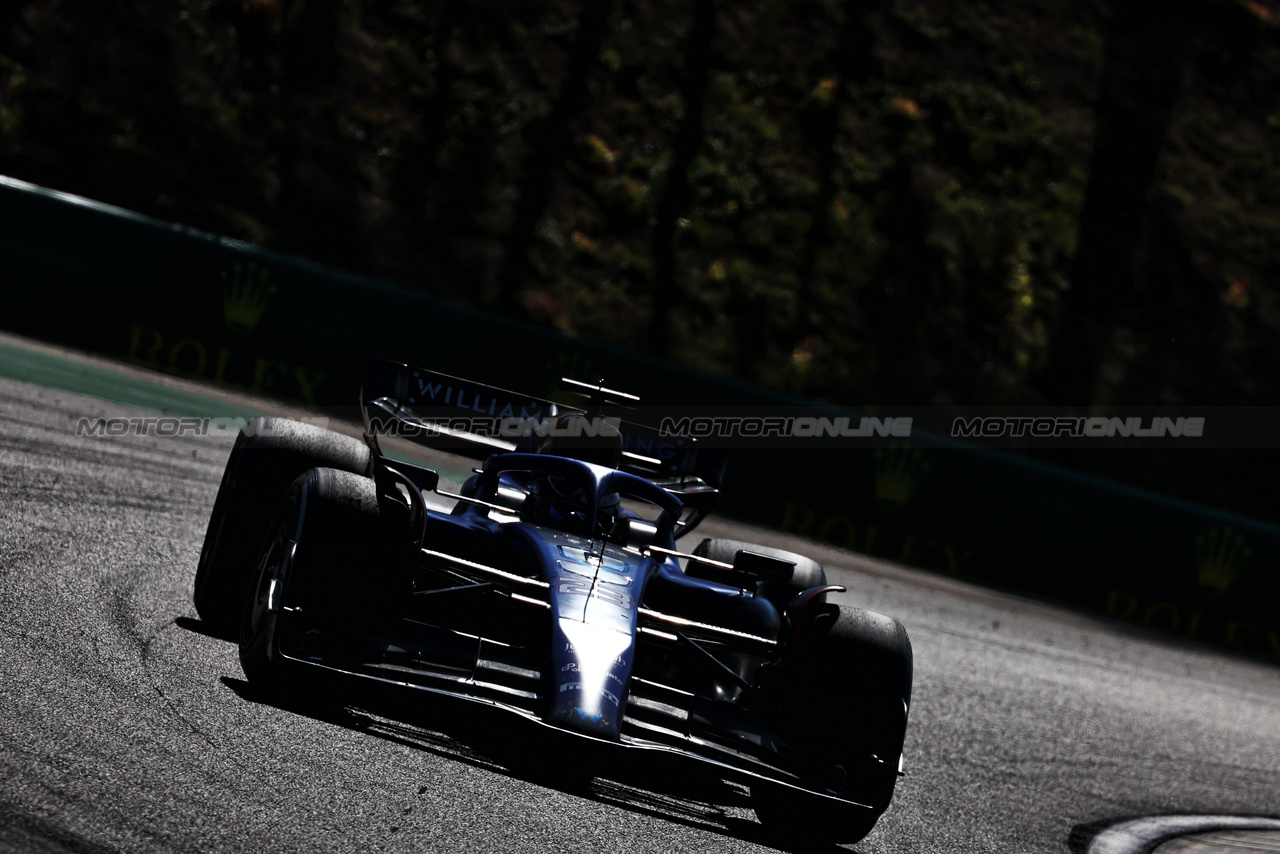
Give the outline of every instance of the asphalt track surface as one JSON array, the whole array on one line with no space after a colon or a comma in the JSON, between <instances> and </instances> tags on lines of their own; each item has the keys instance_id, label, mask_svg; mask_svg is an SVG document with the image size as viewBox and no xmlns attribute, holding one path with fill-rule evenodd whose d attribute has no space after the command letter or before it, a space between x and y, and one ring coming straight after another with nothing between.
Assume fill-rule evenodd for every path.
<instances>
[{"instance_id":1,"label":"asphalt track surface","mask_svg":"<svg viewBox=\"0 0 1280 854\"><path fill-rule=\"evenodd\" d=\"M600 768L594 780L541 772L546 744L465 710L435 706L395 717L354 708L320 715L263 704L244 683L234 645L203 633L190 601L191 578L232 437L75 436L77 418L151 413L13 380L0 380L0 850L32 852L183 851L715 852L779 850L755 821L741 789L661 769ZM850 588L843 600L900 618L915 644L916 678L903 777L890 810L867 839L849 849L864 852L1085 852L1097 829L1124 818L1157 814L1280 815L1280 669L934 575L724 522L706 523L705 532L808 552L826 565L832 580Z\"/></svg>"}]
</instances>

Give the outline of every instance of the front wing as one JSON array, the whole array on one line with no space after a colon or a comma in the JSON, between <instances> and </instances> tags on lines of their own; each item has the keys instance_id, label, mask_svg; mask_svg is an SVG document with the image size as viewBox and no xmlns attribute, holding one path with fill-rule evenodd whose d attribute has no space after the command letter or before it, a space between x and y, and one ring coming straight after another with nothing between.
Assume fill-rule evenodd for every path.
<instances>
[{"instance_id":1,"label":"front wing","mask_svg":"<svg viewBox=\"0 0 1280 854\"><path fill-rule=\"evenodd\" d=\"M730 703L716 702L639 677L633 677L622 724L620 740L616 742L565 729L544 721L539 712L544 702L543 673L530 669L511 646L407 620L406 635L418 633L431 643L451 636L455 642L479 646L471 667L460 660L456 667L424 662L424 652L404 644L388 646L383 643L329 647L307 643L311 635L290 629L294 609L284 606L275 652L288 661L358 683L370 683L443 700L476 704L514 715L556 737L587 743L597 752L641 751L673 760L692 762L724 778L749 786L762 784L798 790L848 807L851 802L836 795L835 769L811 763L749 715ZM673 640L677 639L663 628L643 627L642 632ZM865 808L870 819L879 814L875 805L853 804ZM664 618L651 613L647 623Z\"/></svg>"}]
</instances>

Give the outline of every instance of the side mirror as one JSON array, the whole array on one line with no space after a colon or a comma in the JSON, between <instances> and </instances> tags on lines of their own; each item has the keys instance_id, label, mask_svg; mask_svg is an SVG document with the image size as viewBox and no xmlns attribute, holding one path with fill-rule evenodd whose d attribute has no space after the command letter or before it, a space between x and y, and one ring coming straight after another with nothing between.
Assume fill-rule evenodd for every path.
<instances>
[{"instance_id":1,"label":"side mirror","mask_svg":"<svg viewBox=\"0 0 1280 854\"><path fill-rule=\"evenodd\" d=\"M768 580L786 582L791 580L795 567L795 562L743 549L736 552L733 563L734 570Z\"/></svg>"},{"instance_id":2,"label":"side mirror","mask_svg":"<svg viewBox=\"0 0 1280 854\"><path fill-rule=\"evenodd\" d=\"M623 517L616 520L607 538L610 542L616 545L626 546L630 540L631 532L631 519Z\"/></svg>"}]
</instances>

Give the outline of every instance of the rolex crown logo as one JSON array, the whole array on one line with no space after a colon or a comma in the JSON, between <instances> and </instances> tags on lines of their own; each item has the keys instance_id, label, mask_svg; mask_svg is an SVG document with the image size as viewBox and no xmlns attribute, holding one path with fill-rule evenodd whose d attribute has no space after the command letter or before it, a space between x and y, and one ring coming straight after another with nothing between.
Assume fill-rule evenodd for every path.
<instances>
[{"instance_id":1,"label":"rolex crown logo","mask_svg":"<svg viewBox=\"0 0 1280 854\"><path fill-rule=\"evenodd\" d=\"M925 459L922 451L904 443L891 445L888 449L877 449L874 453L875 487L876 503L884 509L899 510L907 503L932 465Z\"/></svg>"},{"instance_id":2,"label":"rolex crown logo","mask_svg":"<svg viewBox=\"0 0 1280 854\"><path fill-rule=\"evenodd\" d=\"M270 272L250 261L246 264L237 263L221 272L223 301L224 321L226 328L236 335L245 335L255 328L267 306L270 296L276 292L276 286L270 283Z\"/></svg>"},{"instance_id":3,"label":"rolex crown logo","mask_svg":"<svg viewBox=\"0 0 1280 854\"><path fill-rule=\"evenodd\" d=\"M1211 529L1207 534L1196 537L1196 565L1199 585L1217 594L1224 593L1253 553L1244 543L1244 535L1228 527Z\"/></svg>"}]
</instances>

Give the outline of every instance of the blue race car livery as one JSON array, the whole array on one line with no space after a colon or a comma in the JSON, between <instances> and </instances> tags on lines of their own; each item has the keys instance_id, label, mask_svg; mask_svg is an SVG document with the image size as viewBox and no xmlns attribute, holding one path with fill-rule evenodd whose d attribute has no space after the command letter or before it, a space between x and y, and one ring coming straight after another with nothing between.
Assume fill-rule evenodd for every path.
<instances>
[{"instance_id":1,"label":"blue race car livery","mask_svg":"<svg viewBox=\"0 0 1280 854\"><path fill-rule=\"evenodd\" d=\"M585 418L580 410L396 363L375 362L362 388L363 440L284 419L257 419L243 431L230 455L194 580L196 611L211 630L236 641L249 683L282 698L313 699L343 690L344 702L359 702L352 686L379 684L402 693L404 703L460 700L511 713L561 738L691 762L750 787L753 807L766 827L793 841L856 841L868 833L889 804L900 772L912 681L912 650L904 628L888 617L829 600L844 588L828 584L822 565L801 555L739 541L704 539L688 552L677 547L716 502L725 459L710 449L684 446L660 455L630 449L624 437L646 435L642 426L617 421L585 437L542 441L456 430L458 409L508 419ZM489 458L456 492L442 491L436 471L383 453L389 433L430 444L480 448Z\"/></svg>"}]
</instances>

